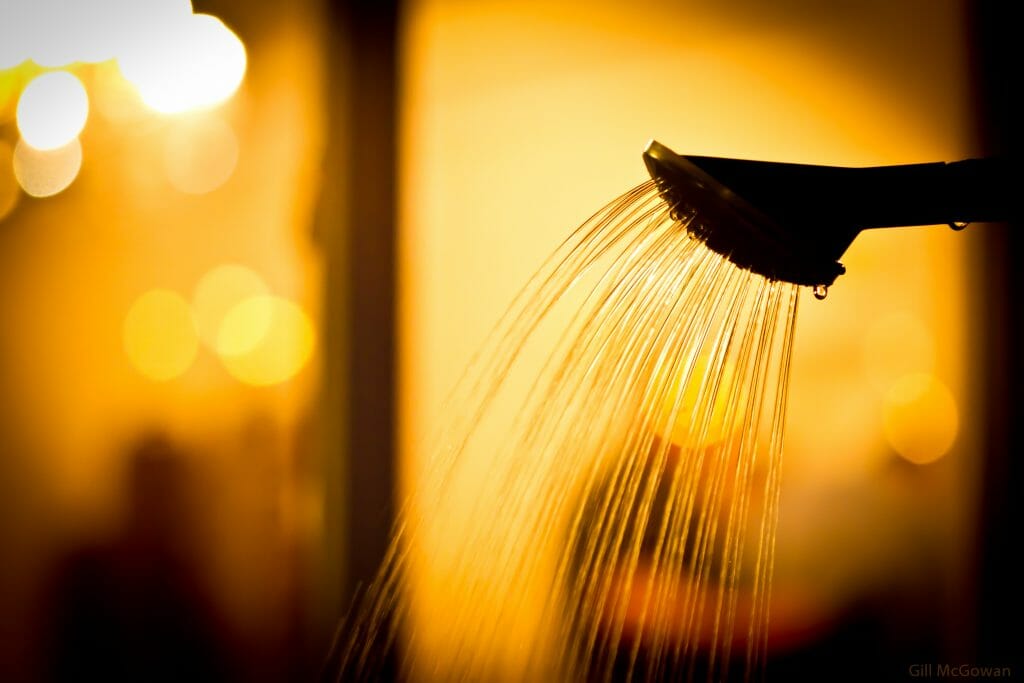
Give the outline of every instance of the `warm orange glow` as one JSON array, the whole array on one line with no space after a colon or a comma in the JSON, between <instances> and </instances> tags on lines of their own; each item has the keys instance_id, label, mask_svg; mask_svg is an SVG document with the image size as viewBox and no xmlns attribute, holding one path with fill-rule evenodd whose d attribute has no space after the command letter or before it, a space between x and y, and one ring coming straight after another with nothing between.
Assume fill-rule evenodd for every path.
<instances>
[{"instance_id":1,"label":"warm orange glow","mask_svg":"<svg viewBox=\"0 0 1024 683\"><path fill-rule=\"evenodd\" d=\"M293 596L319 596L319 584L288 568L300 565L321 569L319 547L338 543L329 511L334 504L317 465L305 466L318 443L295 438L316 419L319 376L310 366L286 384L258 391L235 379L198 337L201 306L192 298L204 273L224 262L243 263L308 312L318 326L325 250L311 227L320 194L327 128L327 46L322 3L300 0L270 10L243 3L203 4L246 39L252 62L244 78L253 86L223 108L165 116L143 102L137 86L125 78L115 57L160 46L165 28L193 15L190 0L0 0L0 234L3 238L0 361L4 409L0 421L4 451L21 453L0 466L4 511L0 632L10 623L28 624L14 658L0 646L0 680L41 680L60 660L51 649L50 626L64 620L66 599L93 592L87 585L66 593L59 585L80 551L96 548L107 558L101 575L129 557L115 550L126 526L144 527L145 548L159 547L161 530L142 524L131 503L139 489L130 474L142 444L165 437L175 445L167 456L172 476L149 478L161 499L178 484L190 492L172 505L164 499L176 555L173 568L162 561L153 571L193 577L203 604L190 606L191 589L181 605L202 635L217 636L208 661L228 662L246 650L243 678L278 668L291 647L279 633L299 604ZM57 149L40 152L18 128L18 106L24 92L23 115L40 76L61 68L80 80L88 97L88 116L80 135ZM205 196L185 194L169 177L171 140L196 137L191 125L215 115L230 124L227 181ZM199 177L221 162L208 139L190 142L184 167ZM249 296L269 293L266 285L223 302L207 335L211 348L225 312ZM37 123L70 113L52 99L21 123ZM193 46L182 46L185 63Z\"/></svg>"},{"instance_id":2,"label":"warm orange glow","mask_svg":"<svg viewBox=\"0 0 1024 683\"><path fill-rule=\"evenodd\" d=\"M308 362L315 344L315 331L309 316L293 302L274 296L257 296L245 300L232 308L223 319L217 338L217 347L224 365L230 374L240 381L255 386L264 386L282 383L294 377Z\"/></svg>"},{"instance_id":3,"label":"warm orange glow","mask_svg":"<svg viewBox=\"0 0 1024 683\"><path fill-rule=\"evenodd\" d=\"M231 126L219 118L205 117L200 119L183 121L170 131L166 140L164 154L164 165L169 181L177 190L190 194L202 194L215 190L226 182L235 170L239 154L237 138Z\"/></svg>"},{"instance_id":4,"label":"warm orange glow","mask_svg":"<svg viewBox=\"0 0 1024 683\"><path fill-rule=\"evenodd\" d=\"M229 98L238 88L245 74L247 62L246 51L239 37L214 16L197 13L170 20L148 39L130 42L117 58L124 76L137 87L144 102L156 111L163 113L176 113L213 106Z\"/></svg>"},{"instance_id":5,"label":"warm orange glow","mask_svg":"<svg viewBox=\"0 0 1024 683\"><path fill-rule=\"evenodd\" d=\"M417 492L431 471L422 437L452 417L441 413L451 386L508 301L565 234L608 199L648 178L638 156L645 140L654 137L690 154L856 166L919 162L970 157L970 89L963 70L965 47L959 4L936 5L927 53L907 43L893 2L848 15L819 33L796 11L697 3L591 3L583 14L571 3L459 3L427 0L411 4L403 35L401 262L402 469L406 491ZM907 373L931 372L941 376L962 407L968 405L964 312L966 235L933 228L865 232L842 259L848 270L822 303L804 295L798 318L786 436L783 506L809 500L797 514L782 514L775 593L808 587L827 609L870 582L894 575L914 544L903 542L925 525L912 525L906 512L927 509L927 491L886 498L883 477L890 452L882 425L885 391ZM476 527L480 487L488 485L495 468L482 466L444 494L462 505L461 516L434 522L431 508L418 511L440 529L430 552L455 553ZM505 569L482 558L459 586L444 585L427 570L411 576L410 591L429 606L422 614L437 615L463 597L467 586L500 580ZM444 659L459 642L484 641L471 624L442 631L437 621L413 620L412 628L438 638L421 656ZM526 599L514 609L497 602L480 609L509 612L500 629L516 624L543 629L542 610ZM533 563L562 551L532 544L532 537L515 548ZM850 498L863 502L844 546L829 546L849 518ZM942 492L963 503L971 488L954 479L942 481ZM938 519L929 530L952 540L945 546L965 557L954 531ZM967 453L975 445L965 420L954 447ZM949 458L957 469L981 458ZM763 17L785 18L764 30ZM677 27L675 31L651 31L652 25Z\"/></svg>"},{"instance_id":6,"label":"warm orange glow","mask_svg":"<svg viewBox=\"0 0 1024 683\"><path fill-rule=\"evenodd\" d=\"M0 140L0 222L15 209L20 197L20 192L17 180L14 175L13 164L14 151L7 141Z\"/></svg>"},{"instance_id":7,"label":"warm orange glow","mask_svg":"<svg viewBox=\"0 0 1024 683\"><path fill-rule=\"evenodd\" d=\"M198 348L198 337L195 324L188 304L178 293L169 290L155 289L143 294L135 301L124 320L123 329L123 342L125 351L130 361L141 374L154 381L166 381L180 376L190 367L196 356Z\"/></svg>"},{"instance_id":8,"label":"warm orange glow","mask_svg":"<svg viewBox=\"0 0 1024 683\"><path fill-rule=\"evenodd\" d=\"M220 353L235 355L249 351L265 337L271 321L270 307L260 309L265 315L262 320L250 320L247 328L234 330L223 346L218 345L218 339L222 324L230 311L245 300L268 294L268 287L261 277L250 268L237 264L222 264L211 269L200 279L193 293L192 308L201 340L207 347Z\"/></svg>"},{"instance_id":9,"label":"warm orange glow","mask_svg":"<svg viewBox=\"0 0 1024 683\"><path fill-rule=\"evenodd\" d=\"M17 123L23 139L32 146L41 150L50 150L65 146L78 136L85 124L89 114L89 99L84 87L77 77L65 71L55 71L42 74L30 82L22 92L17 109Z\"/></svg>"},{"instance_id":10,"label":"warm orange glow","mask_svg":"<svg viewBox=\"0 0 1024 683\"><path fill-rule=\"evenodd\" d=\"M904 458L916 464L927 464L937 460L947 453L956 439L959 423L957 405L949 389L933 375L922 373L904 375L893 385L886 396L884 423L885 436L892 448Z\"/></svg>"},{"instance_id":11,"label":"warm orange glow","mask_svg":"<svg viewBox=\"0 0 1024 683\"><path fill-rule=\"evenodd\" d=\"M932 372L935 362L935 341L933 335L919 316L909 312L901 311L882 316L871 322L863 332L862 358L865 375L879 392L885 392L901 377L911 373Z\"/></svg>"},{"instance_id":12,"label":"warm orange glow","mask_svg":"<svg viewBox=\"0 0 1024 683\"><path fill-rule=\"evenodd\" d=\"M267 338L274 315L274 311L269 296L255 296L247 298L231 307L218 326L215 348L222 357L236 357L249 353Z\"/></svg>"},{"instance_id":13,"label":"warm orange glow","mask_svg":"<svg viewBox=\"0 0 1024 683\"><path fill-rule=\"evenodd\" d=\"M57 149L45 151L38 150L20 140L14 150L13 169L18 182L26 193L35 197L47 197L60 193L70 185L77 176L82 164L82 149L80 143L76 137L69 144Z\"/></svg>"},{"instance_id":14,"label":"warm orange glow","mask_svg":"<svg viewBox=\"0 0 1024 683\"><path fill-rule=\"evenodd\" d=\"M114 61L95 67L90 84L90 100L96 111L105 119L113 124L127 126L136 125L152 114L142 102L137 89L126 80Z\"/></svg>"}]
</instances>

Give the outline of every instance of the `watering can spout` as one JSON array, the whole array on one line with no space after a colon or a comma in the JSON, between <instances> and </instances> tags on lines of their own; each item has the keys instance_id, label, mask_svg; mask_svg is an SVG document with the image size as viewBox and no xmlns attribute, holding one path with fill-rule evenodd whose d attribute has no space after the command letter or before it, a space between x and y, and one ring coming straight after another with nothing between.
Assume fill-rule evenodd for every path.
<instances>
[{"instance_id":1,"label":"watering can spout","mask_svg":"<svg viewBox=\"0 0 1024 683\"><path fill-rule=\"evenodd\" d=\"M661 194L675 215L685 220L690 233L733 262L769 278L813 286L830 284L845 270L838 260L863 229L938 224L961 226L966 223L1009 220L1011 216L1012 168L1008 160L997 158L891 166L854 168L679 155L654 140L644 149L644 161Z\"/></svg>"}]
</instances>

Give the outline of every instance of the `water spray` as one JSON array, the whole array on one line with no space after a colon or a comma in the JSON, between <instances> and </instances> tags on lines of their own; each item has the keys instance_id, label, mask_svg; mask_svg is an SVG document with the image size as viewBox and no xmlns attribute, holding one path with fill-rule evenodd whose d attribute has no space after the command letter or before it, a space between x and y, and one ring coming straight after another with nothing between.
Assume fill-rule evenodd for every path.
<instances>
[{"instance_id":1,"label":"water spray","mask_svg":"<svg viewBox=\"0 0 1024 683\"><path fill-rule=\"evenodd\" d=\"M842 168L678 155L653 141L643 154L652 178L612 201L569 235L518 294L456 389L430 461L400 514L392 548L377 580L353 610L347 637L339 640L333 680L378 680L400 643L403 670L414 680L432 681L751 680L762 676L769 653L769 608L781 486L781 462L791 354L801 285L813 287L819 299L844 269L838 260L862 230L907 225L996 221L1010 216L1008 163L992 159L872 168Z\"/></svg>"}]
</instances>

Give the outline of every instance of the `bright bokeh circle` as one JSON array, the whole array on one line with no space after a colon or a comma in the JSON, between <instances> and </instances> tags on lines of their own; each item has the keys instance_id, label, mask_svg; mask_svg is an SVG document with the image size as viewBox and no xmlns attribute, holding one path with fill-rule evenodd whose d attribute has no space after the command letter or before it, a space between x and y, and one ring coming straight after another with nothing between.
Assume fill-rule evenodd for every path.
<instances>
[{"instance_id":1,"label":"bright bokeh circle","mask_svg":"<svg viewBox=\"0 0 1024 683\"><path fill-rule=\"evenodd\" d=\"M256 320L245 330L234 329L231 338L225 341L230 345L221 348L218 343L218 337L225 318L234 307L246 300L269 294L269 288L260 275L250 268L236 263L226 263L213 267L201 277L193 291L192 308L201 340L210 349L219 353L237 354L250 350L265 336L270 323L270 308L264 309L267 314L262 320Z\"/></svg>"},{"instance_id":2,"label":"bright bokeh circle","mask_svg":"<svg viewBox=\"0 0 1024 683\"><path fill-rule=\"evenodd\" d=\"M22 91L17 108L17 124L22 138L26 143L39 150L52 150L65 146L77 137L84 127L89 113L89 99L84 87L77 77L67 71L54 71L42 74L31 81Z\"/></svg>"},{"instance_id":3,"label":"bright bokeh circle","mask_svg":"<svg viewBox=\"0 0 1024 683\"><path fill-rule=\"evenodd\" d=\"M167 381L181 376L192 364L196 357L199 343L196 327L189 305L177 292L164 289L153 289L143 294L133 303L124 320L123 327L123 343L126 354L132 365L144 376L154 381Z\"/></svg>"},{"instance_id":4,"label":"bright bokeh circle","mask_svg":"<svg viewBox=\"0 0 1024 683\"><path fill-rule=\"evenodd\" d=\"M13 158L13 168L16 179L26 194L39 198L49 197L57 194L69 187L78 175L82 164L82 146L76 137L69 144L57 149L44 151L36 149L20 139L15 148Z\"/></svg>"},{"instance_id":5,"label":"bright bokeh circle","mask_svg":"<svg viewBox=\"0 0 1024 683\"><path fill-rule=\"evenodd\" d=\"M903 376L893 384L886 396L883 423L884 432L889 445L901 456L914 464L928 464L941 458L950 450L958 434L959 422L959 413L955 399L946 385L929 373L914 373Z\"/></svg>"},{"instance_id":6,"label":"bright bokeh circle","mask_svg":"<svg viewBox=\"0 0 1024 683\"><path fill-rule=\"evenodd\" d=\"M118 60L123 75L136 86L143 101L155 111L170 114L211 107L228 99L238 88L246 72L247 58L245 48L239 37L214 16L203 14L194 14L172 20L144 40L133 41L125 46Z\"/></svg>"},{"instance_id":7,"label":"bright bokeh circle","mask_svg":"<svg viewBox=\"0 0 1024 683\"><path fill-rule=\"evenodd\" d=\"M218 335L217 346L223 365L231 375L243 383L255 386L276 385L291 379L305 367L313 352L316 337L313 324L308 315L294 302L275 296L259 296L249 298L232 308L223 319Z\"/></svg>"},{"instance_id":8,"label":"bright bokeh circle","mask_svg":"<svg viewBox=\"0 0 1024 683\"><path fill-rule=\"evenodd\" d=\"M178 190L187 194L206 194L220 187L232 176L238 163L239 149L237 137L229 124L221 119L203 113L202 118L180 122L169 131L164 146L164 169L170 183Z\"/></svg>"}]
</instances>

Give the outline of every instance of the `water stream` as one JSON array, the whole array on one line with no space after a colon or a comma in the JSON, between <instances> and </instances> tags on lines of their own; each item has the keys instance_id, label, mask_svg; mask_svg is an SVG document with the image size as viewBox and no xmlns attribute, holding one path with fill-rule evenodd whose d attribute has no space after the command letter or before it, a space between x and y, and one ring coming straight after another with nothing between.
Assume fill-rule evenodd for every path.
<instances>
[{"instance_id":1,"label":"water stream","mask_svg":"<svg viewBox=\"0 0 1024 683\"><path fill-rule=\"evenodd\" d=\"M576 231L554 253L519 294L465 373L443 411L446 423L430 443L399 516L391 550L378 578L356 605L335 652L336 680L378 680L387 666L410 681L749 680L760 677L765 659L788 375L799 289L740 269L690 235L686 226L698 216L673 216L650 181L610 203Z\"/></svg>"}]
</instances>

